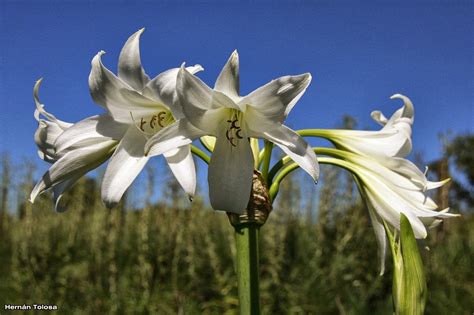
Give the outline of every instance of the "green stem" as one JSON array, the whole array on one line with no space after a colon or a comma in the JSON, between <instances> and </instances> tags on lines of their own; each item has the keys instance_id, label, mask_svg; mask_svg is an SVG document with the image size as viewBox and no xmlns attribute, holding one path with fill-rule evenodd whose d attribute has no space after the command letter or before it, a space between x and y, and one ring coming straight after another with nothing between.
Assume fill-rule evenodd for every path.
<instances>
[{"instance_id":1,"label":"green stem","mask_svg":"<svg viewBox=\"0 0 474 315\"><path fill-rule=\"evenodd\" d=\"M197 156L207 164L209 164L210 160L210 157L204 152L200 149L193 145L191 145L191 152Z\"/></svg>"},{"instance_id":2,"label":"green stem","mask_svg":"<svg viewBox=\"0 0 474 315\"><path fill-rule=\"evenodd\" d=\"M334 133L340 131L336 129L331 130L323 129L301 129L303 130L298 130L296 131L300 136L305 137L317 137L329 139L332 137Z\"/></svg>"},{"instance_id":3,"label":"green stem","mask_svg":"<svg viewBox=\"0 0 474 315\"><path fill-rule=\"evenodd\" d=\"M319 155L325 155L339 158L344 159L344 157L351 154L350 152L345 151L333 148L319 147L315 148L313 148L314 152ZM273 166L270 170L268 174L267 182L270 187L273 182L276 174L287 164L291 161L292 161L290 157L289 156L285 156L285 157L281 159L276 163ZM318 160L319 162L319 157Z\"/></svg>"},{"instance_id":4,"label":"green stem","mask_svg":"<svg viewBox=\"0 0 474 315\"><path fill-rule=\"evenodd\" d=\"M243 224L235 227L237 266L238 287L240 315L256 315L260 314L259 280L259 261L258 246L259 226L255 224Z\"/></svg>"},{"instance_id":5,"label":"green stem","mask_svg":"<svg viewBox=\"0 0 474 315\"><path fill-rule=\"evenodd\" d=\"M269 142L271 141L264 140L264 150L262 162L262 168L261 170L262 176L268 184L268 175L271 157L273 147L273 143Z\"/></svg>"},{"instance_id":6,"label":"green stem","mask_svg":"<svg viewBox=\"0 0 474 315\"><path fill-rule=\"evenodd\" d=\"M299 165L295 163L291 163L291 164L287 166L281 170L272 182L269 191L270 200L273 202L279 190L280 184L283 179L289 174L296 169L299 168Z\"/></svg>"},{"instance_id":7,"label":"green stem","mask_svg":"<svg viewBox=\"0 0 474 315\"><path fill-rule=\"evenodd\" d=\"M271 183L269 190L269 195L272 201L274 201L278 193L280 184L283 179L293 171L299 168L299 165L294 162L284 167L283 168L274 179ZM335 158L323 157L319 157L317 161L321 164L329 164L338 166L347 170L356 176L358 175L352 164L346 161L339 159ZM319 148L329 151L339 151L341 150L333 149ZM315 148L314 151L317 153L319 150ZM336 156L338 152L334 152L334 156ZM285 163L282 164L285 165Z\"/></svg>"}]
</instances>

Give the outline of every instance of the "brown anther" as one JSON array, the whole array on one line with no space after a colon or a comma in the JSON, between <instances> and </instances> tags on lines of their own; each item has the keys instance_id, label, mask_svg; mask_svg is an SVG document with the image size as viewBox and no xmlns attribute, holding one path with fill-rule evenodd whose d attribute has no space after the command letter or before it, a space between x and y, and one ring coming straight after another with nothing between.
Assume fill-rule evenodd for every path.
<instances>
[{"instance_id":1,"label":"brown anther","mask_svg":"<svg viewBox=\"0 0 474 315\"><path fill-rule=\"evenodd\" d=\"M234 137L232 137L228 134L232 131L230 129L226 131L226 137L229 142L232 146L236 147L236 143L235 145L233 141L234 139Z\"/></svg>"},{"instance_id":2,"label":"brown anther","mask_svg":"<svg viewBox=\"0 0 474 315\"><path fill-rule=\"evenodd\" d=\"M238 121L238 119L236 118L232 121L227 121L231 123L230 129L240 129L240 127L236 125Z\"/></svg>"},{"instance_id":3,"label":"brown anther","mask_svg":"<svg viewBox=\"0 0 474 315\"><path fill-rule=\"evenodd\" d=\"M159 117L157 115L153 115L150 121L150 124L149 124L152 129L154 129L156 123L156 119Z\"/></svg>"},{"instance_id":4,"label":"brown anther","mask_svg":"<svg viewBox=\"0 0 474 315\"><path fill-rule=\"evenodd\" d=\"M240 134L241 131L243 131L239 128L236 132L235 134L238 139L243 139L243 138Z\"/></svg>"},{"instance_id":5,"label":"brown anther","mask_svg":"<svg viewBox=\"0 0 474 315\"><path fill-rule=\"evenodd\" d=\"M146 123L147 122L142 116L140 123L140 127L141 131L145 132L143 131L145 131L143 127Z\"/></svg>"},{"instance_id":6,"label":"brown anther","mask_svg":"<svg viewBox=\"0 0 474 315\"><path fill-rule=\"evenodd\" d=\"M162 129L164 126L162 122L165 118L166 116L166 112L162 111L158 113L158 124Z\"/></svg>"},{"instance_id":7,"label":"brown anther","mask_svg":"<svg viewBox=\"0 0 474 315\"><path fill-rule=\"evenodd\" d=\"M238 121L238 118L234 118L233 120L227 120L228 123L230 123L230 125L227 131L226 132L226 137L232 146L236 147L237 145L235 141L236 139L230 135L233 129L235 129L235 136L239 139L243 139L243 138L240 133L242 132L241 127L237 125Z\"/></svg>"}]
</instances>

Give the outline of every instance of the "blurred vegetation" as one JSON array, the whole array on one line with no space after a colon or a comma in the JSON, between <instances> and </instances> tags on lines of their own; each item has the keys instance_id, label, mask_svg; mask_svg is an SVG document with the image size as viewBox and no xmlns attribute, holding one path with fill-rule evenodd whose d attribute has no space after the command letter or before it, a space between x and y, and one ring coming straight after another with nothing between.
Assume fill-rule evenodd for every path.
<instances>
[{"instance_id":1,"label":"blurred vegetation","mask_svg":"<svg viewBox=\"0 0 474 315\"><path fill-rule=\"evenodd\" d=\"M26 201L33 184L34 163L14 163L4 154L1 165L0 260L0 304L24 304L41 303L59 305L60 313L75 314L236 314L238 305L234 258L235 249L232 229L225 214L211 210L198 195L191 204L181 193L174 181L167 179L162 200L152 202L158 176L153 165L147 169L144 183L138 188L146 193L138 195L133 189L127 196L131 199L143 198L143 208L129 207L126 201L115 209L107 210L101 205L99 184L93 178L83 178L65 197L70 209L66 213L58 214L53 211L51 198L46 194L33 205ZM384 276L378 276L377 246L367 213L349 174L323 165L321 184L315 187L297 172L284 182L269 221L261 230L261 294L263 314L392 314L391 283L392 278L391 259L387 259L387 270ZM443 158L430 164L432 179L449 174L451 169L457 169L457 175L466 176L469 180L456 180L448 194L440 190L435 197L439 203L448 202L439 198L448 198L453 212L462 212L462 217L450 220L430 232L429 237L419 243L426 270L428 285L427 314L471 314L474 310L474 275L472 271L474 252L474 222L472 198L473 136L460 136L451 141Z\"/></svg>"}]
</instances>

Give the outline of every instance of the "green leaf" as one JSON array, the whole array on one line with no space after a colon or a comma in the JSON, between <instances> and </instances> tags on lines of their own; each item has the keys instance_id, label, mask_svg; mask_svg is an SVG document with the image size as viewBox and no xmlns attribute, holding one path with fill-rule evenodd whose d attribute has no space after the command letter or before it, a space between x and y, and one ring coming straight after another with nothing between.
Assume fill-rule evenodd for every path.
<instances>
[{"instance_id":1,"label":"green leaf","mask_svg":"<svg viewBox=\"0 0 474 315\"><path fill-rule=\"evenodd\" d=\"M406 216L401 213L400 222L400 236L397 242L394 237L389 237L389 241L391 246L394 265L393 290L393 297L395 310L396 314L403 315L416 315L423 314L425 309L427 288L422 261L414 234L411 226Z\"/></svg>"}]
</instances>

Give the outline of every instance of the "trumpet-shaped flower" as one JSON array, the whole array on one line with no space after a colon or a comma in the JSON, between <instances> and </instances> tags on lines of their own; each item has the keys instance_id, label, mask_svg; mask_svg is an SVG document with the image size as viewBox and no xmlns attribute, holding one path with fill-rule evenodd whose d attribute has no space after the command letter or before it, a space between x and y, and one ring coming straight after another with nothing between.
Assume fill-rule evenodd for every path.
<instances>
[{"instance_id":1,"label":"trumpet-shaped flower","mask_svg":"<svg viewBox=\"0 0 474 315\"><path fill-rule=\"evenodd\" d=\"M414 119L414 108L412 103L408 97L400 94L395 94L390 99L401 99L404 103L403 107L399 109L388 119L379 111L374 111L370 114L376 122L383 126L381 130L375 131L347 130L325 130L324 132L328 139L333 142L336 146L345 150L364 155L381 158L386 157L405 157L411 152L412 146L411 136Z\"/></svg>"},{"instance_id":2,"label":"trumpet-shaped flower","mask_svg":"<svg viewBox=\"0 0 474 315\"><path fill-rule=\"evenodd\" d=\"M213 90L183 67L178 75L177 90L185 117L176 122L161 132L150 138L146 146L149 155L158 155L168 150L170 146L184 145L199 137L207 135L216 137L216 142L210 163L208 177L211 206L217 210L224 210L236 213L242 213L246 207L250 194L254 162L249 138L264 138L276 144L317 181L319 173L317 159L311 147L295 132L283 124L287 115L306 89L312 79L310 74L281 77L257 89L246 96L241 97L239 91L239 60L237 51L234 51L221 71Z\"/></svg>"},{"instance_id":3,"label":"trumpet-shaped flower","mask_svg":"<svg viewBox=\"0 0 474 315\"><path fill-rule=\"evenodd\" d=\"M49 120L41 122L36 138L39 147L46 160L54 163L34 188L30 198L33 202L37 195L50 188L61 193L87 172L97 167L110 158L102 183L102 199L107 206L115 205L148 161L149 157L144 156L144 148L147 138L173 122L183 114L176 93L176 78L180 68L171 69L150 80L141 65L139 47L139 39L143 29L130 36L120 53L117 77L102 64L101 57L105 52L100 52L92 59L92 68L89 78L90 93L95 102L108 111L104 114L87 118L73 125L62 122L44 111L37 97L37 86L35 90L35 99L37 103L37 110ZM189 146L169 148L164 154L172 172L186 192L192 196L195 190L196 181L194 164ZM202 70L201 65L186 68L192 73Z\"/></svg>"},{"instance_id":4,"label":"trumpet-shaped flower","mask_svg":"<svg viewBox=\"0 0 474 315\"><path fill-rule=\"evenodd\" d=\"M346 130L325 130L323 134L339 148L375 159L377 163L381 164L393 171L412 180L413 184L418 184L424 191L438 187L442 182L437 183L429 182L426 178L425 173L421 172L412 162L404 158L411 152L412 146L411 136L414 119L414 106L409 98L400 94L395 94L390 99L401 99L404 103L403 107L399 108L388 120L380 111L373 111L371 115L373 119L383 126L382 130L374 131Z\"/></svg>"},{"instance_id":5,"label":"trumpet-shaped flower","mask_svg":"<svg viewBox=\"0 0 474 315\"><path fill-rule=\"evenodd\" d=\"M425 194L427 190L435 189L447 183L449 179L438 182L432 182L427 179L426 174L422 172L411 162L405 158L410 152L412 147L411 136L414 119L414 107L409 98L397 93L390 98L402 99L404 103L403 107L399 109L388 119L378 110L371 113L372 118L384 127L378 131L336 130L326 130L322 132L324 137L328 138L339 148L345 150L338 153L342 158L351 163L351 170L357 175L359 188L369 208L369 212L381 251L381 272L383 273L386 248L386 235L383 222L397 229L400 229L400 212L407 217L411 224L416 238L425 238L427 234L425 226L433 226L439 223L441 219L455 215L446 212L450 209L435 211L437 207L434 201Z\"/></svg>"},{"instance_id":6,"label":"trumpet-shaped flower","mask_svg":"<svg viewBox=\"0 0 474 315\"><path fill-rule=\"evenodd\" d=\"M348 168L355 174L358 181L359 190L364 197L368 206L371 220L380 247L381 259L381 273L383 273L384 267L384 259L386 251L386 235L383 224L385 222L398 230L400 229L400 214L403 213L408 219L413 229L416 238L425 238L428 234L425 226L432 227L438 224L442 218L447 218L457 215L448 213L449 208L440 211L436 211L438 207L434 201L425 194L425 190L439 187L449 181L433 182L426 180L426 186L421 186L419 182L409 177L388 168L369 157L348 152L339 153L344 160L350 163Z\"/></svg>"},{"instance_id":7,"label":"trumpet-shaped flower","mask_svg":"<svg viewBox=\"0 0 474 315\"><path fill-rule=\"evenodd\" d=\"M104 128L103 134L97 134L96 137L83 137L72 145L61 151L57 150L56 142L65 132L71 128L75 128L73 124L59 120L53 115L45 110L38 97L39 88L42 81L40 78L35 85L34 92L34 96L36 107L34 115L39 124L38 128L35 134L35 141L37 145L39 156L45 161L53 164L50 169L46 172L31 192L30 201L33 203L38 194L52 187L55 210L60 212L66 210L60 203L63 193L69 188L76 183L77 180L89 171L94 169L108 159L117 143L114 139L114 133L118 132L121 126L116 126L115 130ZM101 126L110 124L113 120L110 116L106 115L101 117L95 116L88 119L97 120L97 125Z\"/></svg>"}]
</instances>

